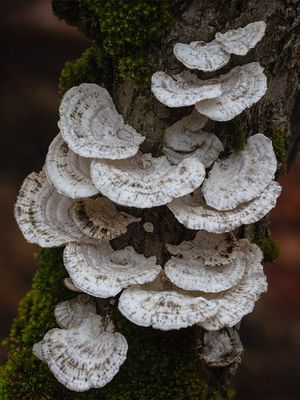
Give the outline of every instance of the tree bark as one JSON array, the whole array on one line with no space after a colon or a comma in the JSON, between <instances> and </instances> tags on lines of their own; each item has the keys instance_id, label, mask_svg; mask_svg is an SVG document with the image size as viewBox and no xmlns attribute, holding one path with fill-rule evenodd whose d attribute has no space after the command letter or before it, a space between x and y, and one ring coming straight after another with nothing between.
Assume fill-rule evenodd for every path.
<instances>
[{"instance_id":1,"label":"tree bark","mask_svg":"<svg viewBox=\"0 0 300 400\"><path fill-rule=\"evenodd\" d=\"M300 14L299 1L262 0L211 0L179 1L171 1L174 23L159 45L148 49L150 56L155 62L155 68L170 74L179 73L183 68L171 52L176 41L186 43L197 40L210 41L216 32L239 27L258 20L266 21L267 29L264 39L245 57L233 56L223 72L229 71L234 66L254 61L260 62L268 77L268 92L254 107L227 123L209 122L208 130L215 132L230 151L235 137L241 129L248 135L261 132L275 140L279 137L286 139L285 149L279 148L277 152L281 171L293 164L299 146L300 112L299 77L300 41ZM43 337L46 332L45 327L39 327L40 331L25 337L26 328L39 313L33 312L32 298L22 305L19 320L14 326L10 341L13 357L9 361L10 381L7 366L3 368L0 380L0 393L3 399L95 399L112 400L125 399L200 400L232 398L229 379L234 369L224 368L214 370L205 366L200 356L202 332L201 328L182 329L178 331L164 332L135 326L113 311L118 331L124 334L129 343L128 359L115 379L103 389L90 391L84 394L75 394L62 387L44 369L41 374L39 362L31 358L27 365L16 357L16 353ZM110 83L112 95L118 110L124 117L125 121L148 138L142 146L142 151L160 155L162 151L163 137L165 128L190 112L192 108L171 109L159 103L151 93L150 88L137 87L133 79L121 81L112 62L113 79ZM155 255L162 266L169 258L165 243L179 244L182 240L193 238L195 234L178 223L166 206L143 210L130 209L130 213L143 218L139 225L130 226L126 234L112 241L112 245L116 250L130 244L139 252L148 256ZM61 287L59 294L56 285L61 285L62 270L60 253L55 250L55 255L50 252L42 252L40 266L42 271L53 267L53 275L58 274L60 279L49 279L48 288L51 294L51 313L55 301L64 299L68 296ZM36 279L35 295L42 299L45 284ZM154 225L154 233L144 232L143 225L147 221ZM24 389L24 378L31 379L31 391ZM42 387L41 376L52 382L46 389ZM32 376L36 375L36 380L29 378L28 365L33 365ZM199 74L200 77L209 77L217 74ZM35 308L42 311L36 303ZM128 210L124 206L119 209Z\"/></svg>"}]
</instances>

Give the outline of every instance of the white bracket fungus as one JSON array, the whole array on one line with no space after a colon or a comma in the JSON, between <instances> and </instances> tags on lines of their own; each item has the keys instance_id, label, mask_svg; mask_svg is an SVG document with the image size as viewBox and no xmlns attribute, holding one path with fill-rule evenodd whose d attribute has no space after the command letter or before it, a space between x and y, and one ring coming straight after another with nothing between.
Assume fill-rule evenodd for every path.
<instances>
[{"instance_id":1,"label":"white bracket fungus","mask_svg":"<svg viewBox=\"0 0 300 400\"><path fill-rule=\"evenodd\" d=\"M257 222L270 212L275 206L278 198L281 192L281 185L273 180L265 189L260 196L231 210L221 211L209 207L205 202L199 189L191 195L184 196L178 199L175 199L167 205L178 221L186 227L195 230L203 229L209 232L218 233L222 233L231 231L245 224L249 224Z\"/></svg>"},{"instance_id":2,"label":"white bracket fungus","mask_svg":"<svg viewBox=\"0 0 300 400\"><path fill-rule=\"evenodd\" d=\"M233 328L229 328L221 331L213 331L205 332L203 340L204 348L201 356L209 366L214 367L225 367L235 362L240 362L243 349L237 329Z\"/></svg>"},{"instance_id":3,"label":"white bracket fungus","mask_svg":"<svg viewBox=\"0 0 300 400\"><path fill-rule=\"evenodd\" d=\"M182 161L182 159L192 156L198 158L203 164L205 168L209 168L218 157L219 153L224 150L222 143L213 133L203 131L202 128L206 120L206 117L202 117L195 109L191 114L183 118L168 128L166 130L164 139L165 141L165 145L164 150L169 161L173 164L177 164Z\"/></svg>"},{"instance_id":4,"label":"white bracket fungus","mask_svg":"<svg viewBox=\"0 0 300 400\"><path fill-rule=\"evenodd\" d=\"M130 286L128 289L124 290L120 297L118 306L121 313L132 322L140 326L151 326L157 329L166 330L178 329L194 325L209 318L216 314L218 305L204 298L199 294L182 290L169 282L162 273L154 282L146 284Z\"/></svg>"},{"instance_id":5,"label":"white bracket fungus","mask_svg":"<svg viewBox=\"0 0 300 400\"><path fill-rule=\"evenodd\" d=\"M60 119L58 124L63 138L71 149L76 153L83 157L92 158L99 158L120 159L130 157L137 153L140 144L144 141L145 137L140 134L132 127L124 123L124 119L116 110L110 95L106 89L95 84L84 83L67 91L62 100L60 107Z\"/></svg>"},{"instance_id":6,"label":"white bracket fungus","mask_svg":"<svg viewBox=\"0 0 300 400\"><path fill-rule=\"evenodd\" d=\"M125 337L117 332L113 332L113 324L98 315L89 313L81 325L67 329L53 329L48 332L43 339L34 349L36 355L40 355L42 360L47 363L50 369L58 381L70 390L80 392L85 391L91 388L101 388L111 381L118 372L120 367L124 362L126 358L128 346Z\"/></svg>"},{"instance_id":7,"label":"white bracket fungus","mask_svg":"<svg viewBox=\"0 0 300 400\"><path fill-rule=\"evenodd\" d=\"M262 134L257 134L248 138L247 144L244 150L237 153L231 154L228 158L217 160L209 173L209 177L203 182L202 188L202 192L207 204L212 207L218 210L229 210L235 208L242 203L252 200L260 195L274 178L277 167L277 162L271 140Z\"/></svg>"},{"instance_id":8,"label":"white bracket fungus","mask_svg":"<svg viewBox=\"0 0 300 400\"><path fill-rule=\"evenodd\" d=\"M32 173L26 177L21 187L15 206L15 217L21 231L28 242L37 244L43 247L56 247L61 246L69 242L78 241L82 238L83 234L79 231L70 217L69 212L74 203L74 201L57 193L52 185L50 185L43 170L39 173Z\"/></svg>"},{"instance_id":9,"label":"white bracket fungus","mask_svg":"<svg viewBox=\"0 0 300 400\"><path fill-rule=\"evenodd\" d=\"M113 203L108 199L104 197L94 199L84 199L76 202L71 210L71 214L74 221L79 230L92 239L101 239L110 240L126 233L128 225L141 220L141 218L136 218L124 212L118 212Z\"/></svg>"},{"instance_id":10,"label":"white bracket fungus","mask_svg":"<svg viewBox=\"0 0 300 400\"><path fill-rule=\"evenodd\" d=\"M68 278L64 278L63 282L66 288L70 290L71 291L79 293L83 292L82 291L82 290L76 287L71 279L72 278L66 277Z\"/></svg>"},{"instance_id":11,"label":"white bracket fungus","mask_svg":"<svg viewBox=\"0 0 300 400\"><path fill-rule=\"evenodd\" d=\"M147 208L163 205L168 203L174 198L180 197L193 191L200 186L204 179L205 175L205 170L203 165L198 159L191 157L184 160L178 165L174 166L169 162L165 156L155 158L148 154L139 153L135 156L126 160L101 160L92 162L91 173L94 184L102 193L115 203L130 207Z\"/></svg>"},{"instance_id":12,"label":"white bracket fungus","mask_svg":"<svg viewBox=\"0 0 300 400\"><path fill-rule=\"evenodd\" d=\"M256 62L236 67L226 74L220 76L206 81L208 83L219 83L221 86L221 90L222 94L215 98L211 99L206 99L195 104L197 111L202 114L213 120L220 121L227 121L232 119L248 108L259 101L262 96L266 93L267 87L267 79L260 64Z\"/></svg>"},{"instance_id":13,"label":"white bracket fungus","mask_svg":"<svg viewBox=\"0 0 300 400\"><path fill-rule=\"evenodd\" d=\"M75 198L73 199L88 197L95 195L99 192L94 185L90 176L90 170L91 160L86 158L81 157L68 148L68 145L63 140L60 134L54 138L52 143L50 144L48 153L46 158L45 169L46 174L49 180L58 192L68 197Z\"/></svg>"},{"instance_id":14,"label":"white bracket fungus","mask_svg":"<svg viewBox=\"0 0 300 400\"><path fill-rule=\"evenodd\" d=\"M89 313L96 313L96 305L95 300L86 294L81 294L76 297L70 300L65 301L60 303L55 307L54 314L57 322L60 327L65 328L72 328L80 325L85 319Z\"/></svg>"},{"instance_id":15,"label":"white bracket fungus","mask_svg":"<svg viewBox=\"0 0 300 400\"><path fill-rule=\"evenodd\" d=\"M93 244L68 244L64 251L64 265L76 287L87 293L96 297L107 298L117 295L122 289L134 284L149 282L153 281L160 272L162 268L156 262L156 257L153 256L148 258L135 252L134 248L129 246L121 250L113 250L108 242L100 241Z\"/></svg>"},{"instance_id":16,"label":"white bracket fungus","mask_svg":"<svg viewBox=\"0 0 300 400\"><path fill-rule=\"evenodd\" d=\"M172 77L161 71L157 72L152 75L151 85L151 89L156 98L163 104L167 105L169 107L178 107L194 105L202 100L207 99L216 98L222 94L221 85L219 82L205 81L198 79L197 76L186 70L179 74L172 76Z\"/></svg>"}]
</instances>

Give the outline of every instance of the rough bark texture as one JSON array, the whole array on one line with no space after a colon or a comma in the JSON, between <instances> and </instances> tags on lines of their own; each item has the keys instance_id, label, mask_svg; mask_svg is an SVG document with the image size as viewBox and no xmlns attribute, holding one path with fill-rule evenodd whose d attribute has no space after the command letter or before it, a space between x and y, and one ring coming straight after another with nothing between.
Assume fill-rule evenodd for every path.
<instances>
[{"instance_id":1,"label":"rough bark texture","mask_svg":"<svg viewBox=\"0 0 300 400\"><path fill-rule=\"evenodd\" d=\"M125 335L129 343L128 359L113 382L103 389L82 394L75 394L65 389L52 378L46 367L31 355L31 345L42 338L48 329L55 326L52 314L55 303L70 296L62 287L61 279L64 274L59 250L41 252L40 268L34 281L33 288L20 307L20 316L14 325L9 342L11 349L10 357L0 376L0 398L7 399L101 399L105 400L132 399L142 400L161 399L177 400L182 399L215 400L232 398L232 393L228 388L231 369L214 370L206 367L200 357L202 331L195 328L166 333L134 326L119 315L117 311L113 311L119 331ZM209 127L222 139L227 151L241 147L246 136L261 132L272 138L279 164L279 173L292 164L299 146L299 119L300 97L299 93L300 23L299 1L264 0L211 0L177 1L160 3L169 6L173 22L162 38L146 48L147 60L151 60L151 70L162 70L168 73L176 73L183 69L171 51L176 42L189 42L195 40L212 41L215 32L238 27L257 20L266 20L267 28L265 38L246 57L232 57L224 72L237 65L258 60L265 69L268 79L268 92L258 104L228 123L210 123ZM149 85L137 86L134 79L120 79L126 75L123 68L117 68L117 57L126 57L126 52L113 53L98 42L104 38L97 35L88 8L98 6L101 12L100 1L90 0L85 2L79 1L54 1L54 10L62 18L78 26L94 41L94 50L90 50L81 61L68 67L63 74L62 91L85 80L105 84L113 95L118 111L123 114L126 121L148 137L141 150L157 155L161 154L162 141L165 128L184 115L190 113L191 108L169 109L158 102L151 93ZM169 258L164 243L179 243L184 239L194 238L195 233L181 226L166 207L159 207L149 210L129 210L134 215L142 217L139 227L129 227L127 234L111 242L116 249L129 244L146 256L155 255L161 265ZM266 220L252 228L247 228L246 233L252 239L263 241L268 233ZM154 224L154 233L146 233L141 226L148 221ZM149 74L149 70L145 69L138 48L133 48L139 55L140 72ZM110 54L102 60L99 54ZM267 241L265 256L270 246ZM110 3L123 3L118 0Z\"/></svg>"}]
</instances>

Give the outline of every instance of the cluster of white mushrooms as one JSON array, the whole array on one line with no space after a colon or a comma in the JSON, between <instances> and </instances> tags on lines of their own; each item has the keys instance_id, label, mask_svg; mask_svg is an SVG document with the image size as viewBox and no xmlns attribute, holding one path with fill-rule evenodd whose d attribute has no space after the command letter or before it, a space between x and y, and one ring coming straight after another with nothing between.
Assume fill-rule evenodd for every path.
<instances>
[{"instance_id":1,"label":"cluster of white mushrooms","mask_svg":"<svg viewBox=\"0 0 300 400\"><path fill-rule=\"evenodd\" d=\"M281 190L280 185L274 181L277 163L270 139L260 133L250 137L244 150L225 158L217 159L224 147L216 135L203 129L208 118L217 121L230 120L258 101L267 90L266 78L260 65L256 62L233 68L229 73L212 79L200 80L188 70L172 77L157 71L152 78L152 91L158 100L169 107L196 105L193 112L165 130L165 155L155 158L138 150L145 137L128 125L117 111L107 90L94 84L85 83L68 91L63 98L60 108L59 133L50 146L44 169L39 173L32 173L25 179L15 206L16 219L26 239L43 247L66 246L64 252L64 265L70 276L65 282L68 288L82 293L72 300L59 304L54 312L61 329L51 329L41 341L34 346L33 353L47 364L57 379L70 390L81 391L106 385L116 374L126 358L127 344L125 337L115 331L111 317L97 314L96 299L111 299L120 294L117 307L127 319L140 326L169 330L198 325L205 329L203 358L212 366L225 366L239 359L242 349L235 327L244 315L251 312L257 299L268 288L261 261L263 256L259 247L245 239L237 239L233 231L242 225L258 221L274 207ZM188 228L198 231L193 241L183 241L180 245L165 244L171 256L164 266L157 265L155 256L145 257L130 246L120 250L113 250L109 241L125 233L129 224L139 223L140 219L127 213L118 211L114 203L139 209L167 205L179 222ZM222 34L218 32L211 43L196 42L174 45L174 55L188 68L204 71L214 71L224 66L233 54L244 55L264 36L265 23L260 21ZM148 222L143 226L147 232L153 232L153 226ZM207 176L205 168L211 168Z\"/></svg>"}]
</instances>

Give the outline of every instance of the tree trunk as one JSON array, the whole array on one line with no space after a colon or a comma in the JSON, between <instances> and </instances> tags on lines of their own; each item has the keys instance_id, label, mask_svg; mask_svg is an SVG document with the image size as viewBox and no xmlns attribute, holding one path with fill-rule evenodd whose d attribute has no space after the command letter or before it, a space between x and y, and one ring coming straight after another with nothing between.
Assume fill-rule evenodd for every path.
<instances>
[{"instance_id":1,"label":"tree trunk","mask_svg":"<svg viewBox=\"0 0 300 400\"><path fill-rule=\"evenodd\" d=\"M268 92L258 104L228 123L209 122L209 128L220 137L228 151L236 146L236 140L242 130L246 136L260 132L271 137L279 163L279 173L292 164L299 146L299 111L300 105L299 86L300 32L299 1L261 0L152 1L142 0L144 4L155 3L158 8L166 6L172 20L166 28L160 27L164 33L152 40L145 37L145 46L130 45L126 48L114 47L113 37L103 22L107 15L107 2L119 12L125 0L103 1L52 1L56 15L78 26L93 42L94 50L76 63L68 65L62 74L61 87L63 91L76 84L87 80L106 85L112 94L118 110L123 115L126 122L147 137L142 150L160 156L165 128L192 110L188 108L171 109L159 103L151 93L146 74L160 70L170 73L176 73L183 69L171 52L176 41L185 43L197 40L209 41L213 39L215 32L243 26L253 21L264 20L268 24L264 39L245 57L232 57L230 63L224 69L225 73L236 65L257 61L263 66L268 77ZM60 399L147 400L185 400L232 399L229 380L234 368L211 369L200 358L202 330L196 327L167 332L138 327L125 320L117 311L113 310L118 331L124 334L128 341L129 347L128 359L112 382L104 388L81 394L70 392L57 383L47 368L31 355L31 346L42 338L48 329L54 327L53 309L56 303L72 296L62 286L63 269L60 250L43 250L40 255L40 267L34 280L33 289L21 304L19 317L14 324L9 341L11 351L7 365L3 367L0 377L0 399L45 400ZM116 250L130 244L139 252L148 256L155 255L162 266L168 259L165 243L179 243L184 239L191 239L196 234L178 223L166 206L143 210L130 209L130 213L143 218L139 225L129 226L128 233L112 241L112 245ZM251 229L247 229L246 234L258 233L259 239L263 239L267 233L265 220ZM147 233L143 228L144 222L151 222L155 227L153 233ZM128 11L136 6L133 0L126 5ZM147 18L157 22L151 13ZM145 60L151 65L144 70ZM124 70L124 65L129 65L129 73ZM104 55L100 62L97 54L93 52ZM97 31L99 23L101 34ZM134 63L136 55L138 62Z\"/></svg>"}]
</instances>

